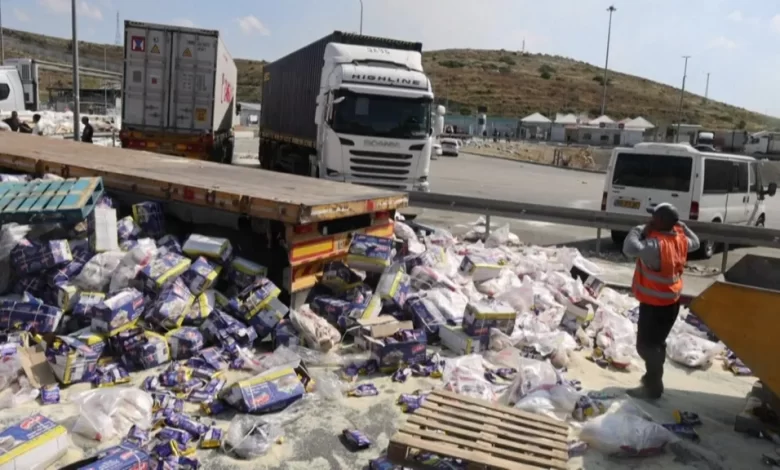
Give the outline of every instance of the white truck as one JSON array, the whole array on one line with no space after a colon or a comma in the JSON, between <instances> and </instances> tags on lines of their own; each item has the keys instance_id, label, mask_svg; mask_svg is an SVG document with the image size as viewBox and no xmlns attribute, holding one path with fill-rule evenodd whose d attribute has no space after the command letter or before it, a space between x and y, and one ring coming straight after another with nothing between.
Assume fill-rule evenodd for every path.
<instances>
[{"instance_id":1,"label":"white truck","mask_svg":"<svg viewBox=\"0 0 780 470\"><path fill-rule=\"evenodd\" d=\"M259 154L261 166L266 169L316 177L330 180L407 190L427 191L432 147L434 142L432 115L433 93L430 81L422 68L422 44L340 32L335 32L264 67Z\"/></svg>"},{"instance_id":2,"label":"white truck","mask_svg":"<svg viewBox=\"0 0 780 470\"><path fill-rule=\"evenodd\" d=\"M122 125L120 137L123 148L147 150L165 154L228 163L232 161L234 145L233 127L236 111L237 68L218 31L130 21L125 21L124 73L122 91Z\"/></svg>"},{"instance_id":3,"label":"white truck","mask_svg":"<svg viewBox=\"0 0 780 470\"><path fill-rule=\"evenodd\" d=\"M27 110L34 111L38 109L39 102L38 65L33 59L5 59L4 65L0 67L0 111L22 111Z\"/></svg>"}]
</instances>

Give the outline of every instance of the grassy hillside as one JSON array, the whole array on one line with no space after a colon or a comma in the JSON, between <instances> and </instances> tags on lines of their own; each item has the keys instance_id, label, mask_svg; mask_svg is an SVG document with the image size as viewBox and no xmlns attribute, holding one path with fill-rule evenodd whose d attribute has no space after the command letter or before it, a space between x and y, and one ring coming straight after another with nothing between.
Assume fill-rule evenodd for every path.
<instances>
[{"instance_id":1,"label":"grassy hillside","mask_svg":"<svg viewBox=\"0 0 780 470\"><path fill-rule=\"evenodd\" d=\"M473 114L479 106L487 106L491 116L521 117L539 111L549 116L559 112L587 113L597 116L601 105L603 68L564 57L506 51L464 50L427 51L424 56L425 69L431 76L439 101L449 100L450 112L457 114ZM679 89L638 77L610 72L607 113L615 119L640 115L659 125L677 121ZM710 100L706 104L701 96L685 93L683 122L698 123L710 128L731 129L744 127L750 130L767 129L780 130L780 119ZM70 40L5 29L6 57L30 57L64 63L70 63ZM81 66L121 71L123 50L118 46L79 42ZM255 102L260 100L263 62L238 58L238 100ZM40 89L45 92L47 86L69 86L72 77L67 73L42 72ZM99 86L100 80L84 78L82 87Z\"/></svg>"}]
</instances>

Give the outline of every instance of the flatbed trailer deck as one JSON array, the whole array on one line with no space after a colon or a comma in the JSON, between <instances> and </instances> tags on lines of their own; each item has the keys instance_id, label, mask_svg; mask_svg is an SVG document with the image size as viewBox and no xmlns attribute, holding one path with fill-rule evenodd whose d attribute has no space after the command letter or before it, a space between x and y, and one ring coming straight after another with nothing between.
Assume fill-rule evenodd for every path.
<instances>
[{"instance_id":1,"label":"flatbed trailer deck","mask_svg":"<svg viewBox=\"0 0 780 470\"><path fill-rule=\"evenodd\" d=\"M273 279L291 295L290 305L300 305L326 262L345 257L352 234L360 232L381 236L392 236L395 211L408 205L408 195L402 193L279 173L125 149L92 145L7 132L0 134L0 168L39 175L51 173L68 178L100 176L108 192L127 205L149 199L163 202L167 213L185 224L190 224L189 230L227 236L240 241L239 252L267 265Z\"/></svg>"}]
</instances>

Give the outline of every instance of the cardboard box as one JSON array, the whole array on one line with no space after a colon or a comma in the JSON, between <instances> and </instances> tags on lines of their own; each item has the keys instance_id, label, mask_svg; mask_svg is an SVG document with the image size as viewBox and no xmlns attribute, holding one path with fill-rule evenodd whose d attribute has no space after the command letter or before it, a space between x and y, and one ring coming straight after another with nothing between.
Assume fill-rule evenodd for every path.
<instances>
[{"instance_id":1,"label":"cardboard box","mask_svg":"<svg viewBox=\"0 0 780 470\"><path fill-rule=\"evenodd\" d=\"M223 294L213 289L209 289L196 297L185 316L183 324L200 326L216 308L225 309L229 301Z\"/></svg>"},{"instance_id":2,"label":"cardboard box","mask_svg":"<svg viewBox=\"0 0 780 470\"><path fill-rule=\"evenodd\" d=\"M55 287L68 283L80 273L84 266L84 263L77 261L73 261L63 266L54 268L46 272L46 281L48 286Z\"/></svg>"},{"instance_id":3,"label":"cardboard box","mask_svg":"<svg viewBox=\"0 0 780 470\"><path fill-rule=\"evenodd\" d=\"M429 300L424 298L415 297L407 301L406 305L406 309L411 315L415 329L422 329L425 331L429 341L439 338L440 327L447 324L447 321L437 306Z\"/></svg>"},{"instance_id":4,"label":"cardboard box","mask_svg":"<svg viewBox=\"0 0 780 470\"><path fill-rule=\"evenodd\" d=\"M463 330L467 335L474 336L480 336L488 334L491 328L495 328L510 336L514 329L515 322L517 315L516 311L509 305L502 302L494 301L483 301L481 302L469 302L466 307L462 324Z\"/></svg>"},{"instance_id":5,"label":"cardboard box","mask_svg":"<svg viewBox=\"0 0 780 470\"><path fill-rule=\"evenodd\" d=\"M118 239L123 241L130 240L134 240L140 238L142 230L141 230L140 226L137 225L132 216L127 216L117 221L117 235Z\"/></svg>"},{"instance_id":6,"label":"cardboard box","mask_svg":"<svg viewBox=\"0 0 780 470\"><path fill-rule=\"evenodd\" d=\"M181 278L186 286L192 294L197 295L201 294L215 284L222 269L222 267L211 262L204 257L198 257L181 276Z\"/></svg>"},{"instance_id":7,"label":"cardboard box","mask_svg":"<svg viewBox=\"0 0 780 470\"><path fill-rule=\"evenodd\" d=\"M425 251L418 255L405 258L406 270L407 272L411 273L415 266L420 266L434 267L446 264L447 256L445 249L440 246L431 246Z\"/></svg>"},{"instance_id":8,"label":"cardboard box","mask_svg":"<svg viewBox=\"0 0 780 470\"><path fill-rule=\"evenodd\" d=\"M160 238L157 242L157 246L160 254L163 254L171 252L178 254L183 254L181 245L177 237L173 235L169 234Z\"/></svg>"},{"instance_id":9,"label":"cardboard box","mask_svg":"<svg viewBox=\"0 0 780 470\"><path fill-rule=\"evenodd\" d=\"M58 336L53 338L51 342L47 344L45 354L52 371L59 382L66 384L89 382L94 378L100 354L76 338L67 336Z\"/></svg>"},{"instance_id":10,"label":"cardboard box","mask_svg":"<svg viewBox=\"0 0 780 470\"><path fill-rule=\"evenodd\" d=\"M46 242L34 242L23 238L10 252L10 264L16 273L23 275L30 275L39 273L56 267L65 265L73 261L73 257L67 240L53 240Z\"/></svg>"},{"instance_id":11,"label":"cardboard box","mask_svg":"<svg viewBox=\"0 0 780 470\"><path fill-rule=\"evenodd\" d=\"M189 268L192 261L185 256L170 252L154 258L138 273L138 277L143 284L143 288L153 293L158 293L166 286L174 281Z\"/></svg>"},{"instance_id":12,"label":"cardboard box","mask_svg":"<svg viewBox=\"0 0 780 470\"><path fill-rule=\"evenodd\" d=\"M321 276L320 283L329 289L334 293L338 295L350 289L359 286L365 279L356 273L347 265L340 261L332 261L325 265Z\"/></svg>"},{"instance_id":13,"label":"cardboard box","mask_svg":"<svg viewBox=\"0 0 780 470\"><path fill-rule=\"evenodd\" d=\"M427 339L423 333L419 331L418 339L405 341L396 337L398 333L404 330L413 330L415 325L410 321L400 322L390 315L386 315L364 320L358 320L359 330L354 343L371 353L372 358L376 360L379 368L383 372L388 373L397 370L401 364L413 364L427 361Z\"/></svg>"},{"instance_id":14,"label":"cardboard box","mask_svg":"<svg viewBox=\"0 0 780 470\"><path fill-rule=\"evenodd\" d=\"M227 279L230 284L240 291L252 284L258 277L267 277L268 273L267 267L241 257L236 257L231 261L227 271Z\"/></svg>"},{"instance_id":15,"label":"cardboard box","mask_svg":"<svg viewBox=\"0 0 780 470\"><path fill-rule=\"evenodd\" d=\"M0 470L44 470L65 455L70 444L67 428L41 414L34 414L0 431L0 442L4 443L3 452L0 456Z\"/></svg>"},{"instance_id":16,"label":"cardboard box","mask_svg":"<svg viewBox=\"0 0 780 470\"><path fill-rule=\"evenodd\" d=\"M381 299L386 309L391 310L399 310L403 308L408 296L410 289L410 279L408 274L404 270L403 266L399 264L395 264L386 270L381 276L377 285L376 293Z\"/></svg>"},{"instance_id":17,"label":"cardboard box","mask_svg":"<svg viewBox=\"0 0 780 470\"><path fill-rule=\"evenodd\" d=\"M442 345L457 355L462 355L477 354L488 350L490 335L485 335L473 337L463 332L463 328L459 326L443 325L439 328L439 336Z\"/></svg>"},{"instance_id":18,"label":"cardboard box","mask_svg":"<svg viewBox=\"0 0 780 470\"><path fill-rule=\"evenodd\" d=\"M276 285L267 278L262 277L256 279L253 283L248 286L236 296L229 301L229 311L235 315L248 321L266 308L274 298L275 299L280 295L281 291Z\"/></svg>"},{"instance_id":19,"label":"cardboard box","mask_svg":"<svg viewBox=\"0 0 780 470\"><path fill-rule=\"evenodd\" d=\"M305 346L303 341L289 319L283 319L277 324L272 333L273 348L275 349L282 346L288 347L293 346Z\"/></svg>"},{"instance_id":20,"label":"cardboard box","mask_svg":"<svg viewBox=\"0 0 780 470\"><path fill-rule=\"evenodd\" d=\"M352 238L346 261L350 268L371 272L381 273L391 264L394 254L392 238L387 238L379 237L363 234L355 234Z\"/></svg>"},{"instance_id":21,"label":"cardboard box","mask_svg":"<svg viewBox=\"0 0 780 470\"><path fill-rule=\"evenodd\" d=\"M52 333L56 331L62 317L62 312L59 308L42 304L39 300L30 299L21 301L5 300L0 301L0 330L11 331L27 331L34 330L38 333Z\"/></svg>"},{"instance_id":22,"label":"cardboard box","mask_svg":"<svg viewBox=\"0 0 780 470\"><path fill-rule=\"evenodd\" d=\"M281 410L303 397L311 380L305 369L298 365L298 367L286 366L276 367L249 379L236 382L223 391L221 398L231 406L243 412L250 413L268 413Z\"/></svg>"},{"instance_id":23,"label":"cardboard box","mask_svg":"<svg viewBox=\"0 0 780 470\"><path fill-rule=\"evenodd\" d=\"M197 234L191 234L184 244L182 248L183 253L192 258L203 256L223 265L227 264L231 260L233 253L233 249L229 240L225 238L213 237Z\"/></svg>"},{"instance_id":24,"label":"cardboard box","mask_svg":"<svg viewBox=\"0 0 780 470\"><path fill-rule=\"evenodd\" d=\"M146 470L155 466L155 462L147 452L138 447L128 444L122 444L99 452L96 456L78 462L73 466L69 466L67 470Z\"/></svg>"},{"instance_id":25,"label":"cardboard box","mask_svg":"<svg viewBox=\"0 0 780 470\"><path fill-rule=\"evenodd\" d=\"M214 310L212 314L205 320L201 328L207 340L211 342L218 342L222 335L227 335L233 338L239 345L248 346L254 343L257 339L257 333L254 328L249 327L243 323L227 314L219 310Z\"/></svg>"},{"instance_id":26,"label":"cardboard box","mask_svg":"<svg viewBox=\"0 0 780 470\"><path fill-rule=\"evenodd\" d=\"M179 327L183 324L185 317L190 310L195 298L186 286L182 279L176 279L175 281L165 286L160 294L146 314L145 319L165 329L174 329Z\"/></svg>"},{"instance_id":27,"label":"cardboard box","mask_svg":"<svg viewBox=\"0 0 780 470\"><path fill-rule=\"evenodd\" d=\"M145 308L145 300L143 294L134 288L126 288L107 298L97 305L92 309L93 315L91 325L93 331L100 333L105 333L110 336L114 336L120 332L133 327L144 312Z\"/></svg>"},{"instance_id":28,"label":"cardboard box","mask_svg":"<svg viewBox=\"0 0 780 470\"><path fill-rule=\"evenodd\" d=\"M194 327L182 327L170 331L165 335L169 344L170 354L172 360L177 360L189 358L194 354L202 349L204 345L204 341L203 336L199 329Z\"/></svg>"},{"instance_id":29,"label":"cardboard box","mask_svg":"<svg viewBox=\"0 0 780 470\"><path fill-rule=\"evenodd\" d=\"M73 303L71 311L73 316L84 318L90 318L94 316L93 311L96 306L105 300L106 294L99 292L89 292L85 291L78 293Z\"/></svg>"},{"instance_id":30,"label":"cardboard box","mask_svg":"<svg viewBox=\"0 0 780 470\"><path fill-rule=\"evenodd\" d=\"M580 279L588 292L594 299L598 297L603 289L606 285L606 283L597 277L597 273L591 271L584 263L579 266L575 260L575 262L570 271L573 278Z\"/></svg>"},{"instance_id":31,"label":"cardboard box","mask_svg":"<svg viewBox=\"0 0 780 470\"><path fill-rule=\"evenodd\" d=\"M119 242L116 210L112 208L100 207L96 207L92 213L88 218L88 238L90 243L90 247L94 253L100 253L108 251L115 251L119 249Z\"/></svg>"},{"instance_id":32,"label":"cardboard box","mask_svg":"<svg viewBox=\"0 0 780 470\"><path fill-rule=\"evenodd\" d=\"M142 231L145 236L156 238L165 235L165 217L161 203L148 201L133 205L132 208L133 218Z\"/></svg>"},{"instance_id":33,"label":"cardboard box","mask_svg":"<svg viewBox=\"0 0 780 470\"><path fill-rule=\"evenodd\" d=\"M93 350L99 357L105 351L108 345L108 336L104 334L93 332L90 327L86 327L67 336L73 337Z\"/></svg>"},{"instance_id":34,"label":"cardboard box","mask_svg":"<svg viewBox=\"0 0 780 470\"><path fill-rule=\"evenodd\" d=\"M124 363L128 368L135 369L150 369L165 364L171 360L169 344L165 336L148 330L144 331L140 341L127 348L122 358Z\"/></svg>"},{"instance_id":35,"label":"cardboard box","mask_svg":"<svg viewBox=\"0 0 780 470\"><path fill-rule=\"evenodd\" d=\"M459 267L459 273L465 276L470 276L474 282L484 282L499 277L503 266L497 260L475 255L466 255L463 259Z\"/></svg>"},{"instance_id":36,"label":"cardboard box","mask_svg":"<svg viewBox=\"0 0 780 470\"><path fill-rule=\"evenodd\" d=\"M257 333L258 339L263 340L271 334L282 319L286 317L289 312L289 308L276 298L272 298L269 303L262 308L258 313L248 320L248 325L254 328Z\"/></svg>"}]
</instances>

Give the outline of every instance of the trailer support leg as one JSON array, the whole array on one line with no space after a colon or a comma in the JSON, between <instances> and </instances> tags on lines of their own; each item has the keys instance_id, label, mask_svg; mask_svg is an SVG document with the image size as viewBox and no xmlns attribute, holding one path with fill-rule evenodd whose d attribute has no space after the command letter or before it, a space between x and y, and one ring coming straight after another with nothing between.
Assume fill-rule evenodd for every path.
<instances>
[{"instance_id":1,"label":"trailer support leg","mask_svg":"<svg viewBox=\"0 0 780 470\"><path fill-rule=\"evenodd\" d=\"M601 240L602 230L601 228L597 228L596 249L596 253L599 254L601 253Z\"/></svg>"},{"instance_id":2,"label":"trailer support leg","mask_svg":"<svg viewBox=\"0 0 780 470\"><path fill-rule=\"evenodd\" d=\"M720 273L723 274L726 272L727 268L728 259L729 245L728 243L724 243L722 256L722 260Z\"/></svg>"},{"instance_id":3,"label":"trailer support leg","mask_svg":"<svg viewBox=\"0 0 780 470\"><path fill-rule=\"evenodd\" d=\"M485 231L485 239L486 239L490 236L491 226L491 217L488 213L485 218L485 222L486 226Z\"/></svg>"}]
</instances>

